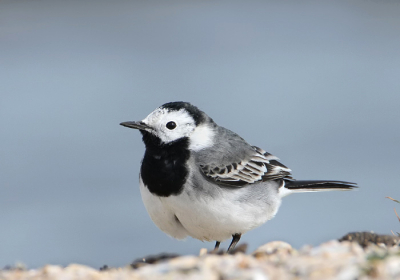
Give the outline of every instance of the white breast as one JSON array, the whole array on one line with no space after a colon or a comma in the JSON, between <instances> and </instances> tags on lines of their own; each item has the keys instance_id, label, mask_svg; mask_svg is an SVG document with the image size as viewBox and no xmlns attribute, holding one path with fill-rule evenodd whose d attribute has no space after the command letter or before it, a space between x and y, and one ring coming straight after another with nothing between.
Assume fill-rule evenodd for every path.
<instances>
[{"instance_id":1,"label":"white breast","mask_svg":"<svg viewBox=\"0 0 400 280\"><path fill-rule=\"evenodd\" d=\"M177 220L175 216L175 212L163 198L153 195L144 184L140 176L140 188L142 199L146 208L146 209L154 223L163 231L172 237L179 239L183 239L187 237L188 233L183 227Z\"/></svg>"},{"instance_id":2,"label":"white breast","mask_svg":"<svg viewBox=\"0 0 400 280\"><path fill-rule=\"evenodd\" d=\"M257 184L249 187L228 189L219 187L215 185L211 185L208 181L203 181L206 185L201 187L206 188L212 188L209 193L205 192L200 195L193 185L191 180L188 181L182 193L176 196L162 197L158 197L150 193L141 180L140 186L143 200L147 210L154 223L163 231L169 235L178 239L184 238L188 235L200 240L214 241L222 241L231 238L233 234L239 233L242 234L261 225L274 216L279 208L281 202L276 188Z\"/></svg>"}]
</instances>

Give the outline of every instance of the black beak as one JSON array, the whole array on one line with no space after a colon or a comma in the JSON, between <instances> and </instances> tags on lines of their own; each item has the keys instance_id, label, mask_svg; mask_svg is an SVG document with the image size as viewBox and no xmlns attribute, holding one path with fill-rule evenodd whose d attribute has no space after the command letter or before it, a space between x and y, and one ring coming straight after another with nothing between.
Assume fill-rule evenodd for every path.
<instances>
[{"instance_id":1,"label":"black beak","mask_svg":"<svg viewBox=\"0 0 400 280\"><path fill-rule=\"evenodd\" d=\"M140 121L129 121L127 122L123 122L119 124L121 125L130 128L142 130L150 130L151 128L151 127L144 123Z\"/></svg>"}]
</instances>

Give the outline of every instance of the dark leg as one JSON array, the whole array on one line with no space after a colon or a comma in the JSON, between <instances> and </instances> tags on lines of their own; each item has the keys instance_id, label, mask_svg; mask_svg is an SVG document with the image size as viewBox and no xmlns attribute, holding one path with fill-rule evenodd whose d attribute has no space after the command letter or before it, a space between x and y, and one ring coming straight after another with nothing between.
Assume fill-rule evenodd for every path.
<instances>
[{"instance_id":1,"label":"dark leg","mask_svg":"<svg viewBox=\"0 0 400 280\"><path fill-rule=\"evenodd\" d=\"M234 249L236 245L239 241L241 237L241 234L236 234L232 235L233 238L231 243L228 249L227 253L231 253Z\"/></svg>"},{"instance_id":2,"label":"dark leg","mask_svg":"<svg viewBox=\"0 0 400 280\"><path fill-rule=\"evenodd\" d=\"M215 251L215 252L219 249L220 243L220 241L216 241L215 247L213 251Z\"/></svg>"}]
</instances>

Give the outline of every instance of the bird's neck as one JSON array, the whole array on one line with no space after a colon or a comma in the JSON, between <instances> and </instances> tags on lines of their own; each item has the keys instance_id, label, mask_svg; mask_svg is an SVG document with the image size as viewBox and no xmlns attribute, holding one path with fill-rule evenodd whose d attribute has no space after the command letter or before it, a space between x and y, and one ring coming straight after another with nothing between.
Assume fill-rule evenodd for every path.
<instances>
[{"instance_id":1,"label":"bird's neck","mask_svg":"<svg viewBox=\"0 0 400 280\"><path fill-rule=\"evenodd\" d=\"M171 195L177 195L181 192L189 174L189 171L187 165L187 161L190 157L189 142L189 138L182 138L169 144L163 144L159 138L143 130L143 140L146 146L146 150L141 167L141 176L144 184L149 190L152 193L159 196L167 197Z\"/></svg>"}]
</instances>

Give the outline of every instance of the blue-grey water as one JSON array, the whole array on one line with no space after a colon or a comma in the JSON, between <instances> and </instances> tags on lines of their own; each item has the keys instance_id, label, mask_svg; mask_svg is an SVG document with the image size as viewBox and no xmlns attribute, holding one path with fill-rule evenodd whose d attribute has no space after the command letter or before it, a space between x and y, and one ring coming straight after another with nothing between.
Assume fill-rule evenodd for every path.
<instances>
[{"instance_id":1,"label":"blue-grey water","mask_svg":"<svg viewBox=\"0 0 400 280\"><path fill-rule=\"evenodd\" d=\"M65 265L76 262L98 267L103 265L122 266L139 257L162 252L197 255L201 247L213 248L214 243L204 243L190 238L183 242L169 238L152 223L141 201L138 185L138 172L144 149L139 132L119 126L121 121L140 120L164 102L182 100L191 102L212 116L217 123L237 132L248 141L280 157L298 179L334 179L358 182L359 191L299 194L286 197L276 218L243 236L242 241L249 243L250 251L268 241L283 240L297 248L337 238L350 231L370 230L387 234L400 228L393 210L396 204L384 196L400 197L400 5L398 1L147 1L94 1L2 0L0 7L0 267L22 261L29 267L41 266L47 263Z\"/></svg>"}]
</instances>

